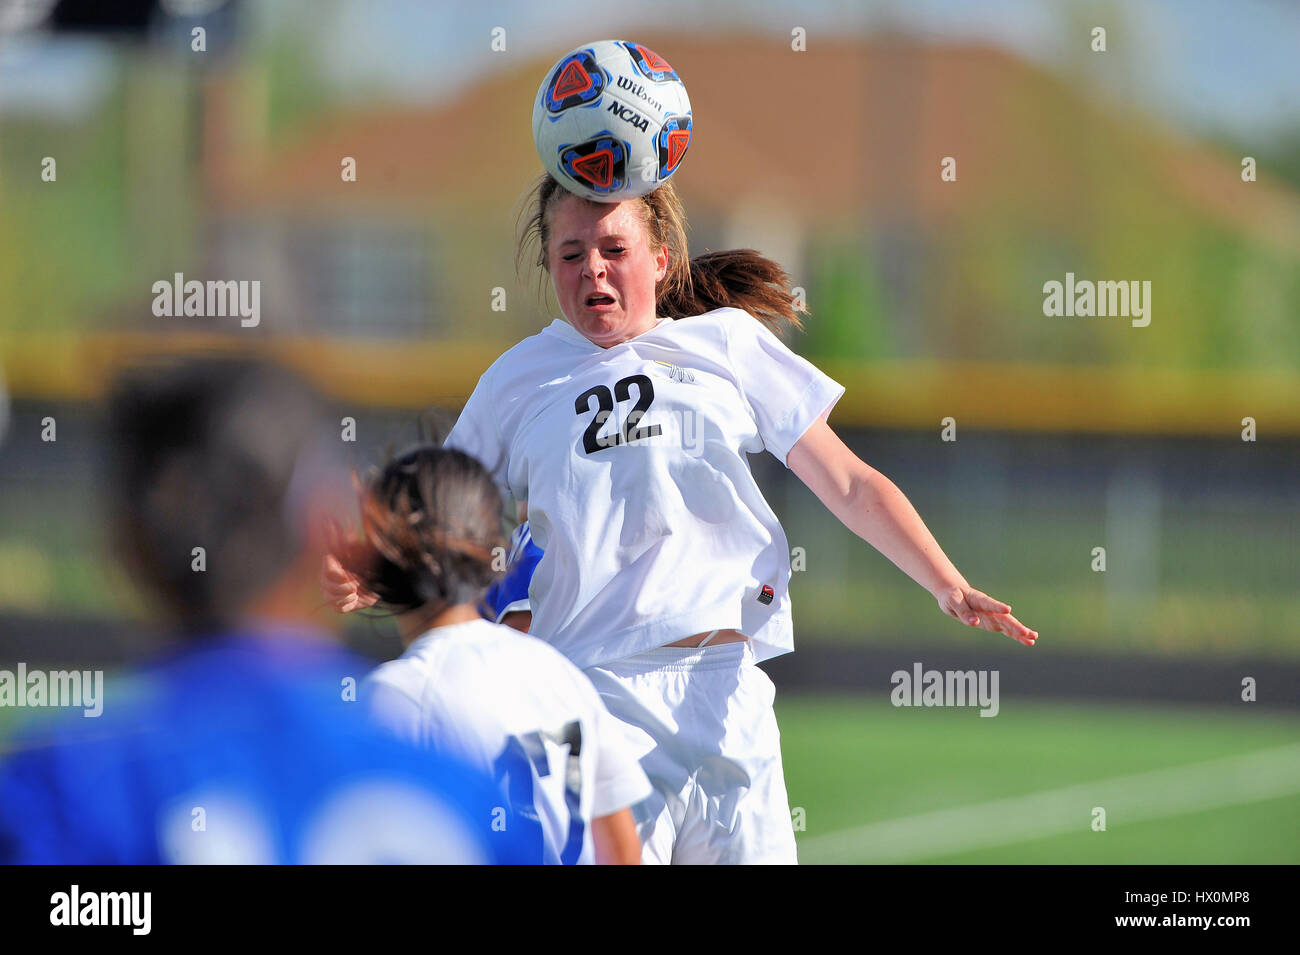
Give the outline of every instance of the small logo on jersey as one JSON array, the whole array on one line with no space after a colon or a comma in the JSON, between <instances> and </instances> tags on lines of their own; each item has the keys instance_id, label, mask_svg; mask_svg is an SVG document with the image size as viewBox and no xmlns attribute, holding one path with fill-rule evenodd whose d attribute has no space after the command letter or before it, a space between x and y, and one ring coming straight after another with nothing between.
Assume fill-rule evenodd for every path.
<instances>
[{"instance_id":1,"label":"small logo on jersey","mask_svg":"<svg viewBox=\"0 0 1300 955\"><path fill-rule=\"evenodd\" d=\"M660 361L654 362L668 369L668 374L670 378L682 383L695 383L695 377L691 371L671 363Z\"/></svg>"},{"instance_id":2,"label":"small logo on jersey","mask_svg":"<svg viewBox=\"0 0 1300 955\"><path fill-rule=\"evenodd\" d=\"M763 585L757 599L761 603L765 605L769 605L773 602L774 596L773 588L768 585Z\"/></svg>"}]
</instances>

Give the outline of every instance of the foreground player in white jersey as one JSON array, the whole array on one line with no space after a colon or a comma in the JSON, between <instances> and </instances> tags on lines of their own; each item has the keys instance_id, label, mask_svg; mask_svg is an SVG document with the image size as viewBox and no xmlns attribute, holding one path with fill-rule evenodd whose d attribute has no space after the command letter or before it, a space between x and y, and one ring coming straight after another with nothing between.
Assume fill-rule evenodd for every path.
<instances>
[{"instance_id":1,"label":"foreground player in white jersey","mask_svg":"<svg viewBox=\"0 0 1300 955\"><path fill-rule=\"evenodd\" d=\"M793 470L843 523L930 591L945 614L1032 646L1037 637L1002 603L973 588L949 561L901 490L850 452L824 420L844 389L784 345L769 328L798 323L786 276L778 265L747 249L689 257L682 207L670 182L638 200L605 205L577 198L545 175L537 183L526 240L534 237L565 317L507 351L484 373L447 442L486 461L503 488L527 504L533 537L544 552L530 591L533 633L585 668L611 712L633 727L656 796L636 808L647 862L796 862L796 850L782 770L772 682L754 663L793 650L787 538L753 480L745 454L767 450ZM328 583L339 609L357 606L365 595L358 582L336 576Z\"/></svg>"},{"instance_id":2,"label":"foreground player in white jersey","mask_svg":"<svg viewBox=\"0 0 1300 955\"><path fill-rule=\"evenodd\" d=\"M587 677L548 644L481 618L477 606L493 577L492 554L502 527L501 498L490 476L477 461L458 451L425 446L397 458L369 480L361 503L365 543L348 554L345 562L385 608L395 611L407 649L400 658L380 666L366 682L364 695L377 719L411 742L458 755L508 778L510 803L517 814L540 821L545 861L565 863L635 863L642 850L629 807L650 795L651 786L626 742L624 726L609 716Z\"/></svg>"}]
</instances>

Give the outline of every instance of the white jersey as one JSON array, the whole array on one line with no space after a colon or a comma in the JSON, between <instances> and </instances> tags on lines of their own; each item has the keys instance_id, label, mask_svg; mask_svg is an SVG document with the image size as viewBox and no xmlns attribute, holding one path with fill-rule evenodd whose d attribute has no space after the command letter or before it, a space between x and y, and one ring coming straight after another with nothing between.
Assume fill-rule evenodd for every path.
<instances>
[{"instance_id":1,"label":"white jersey","mask_svg":"<svg viewBox=\"0 0 1300 955\"><path fill-rule=\"evenodd\" d=\"M639 803L652 789L630 746L624 727L609 715L589 679L559 653L541 641L484 619L433 629L413 642L399 659L380 665L366 680L363 697L378 721L412 743L459 755L489 772L514 772L509 782L512 808L528 817L535 813L541 824L548 862L594 863L590 821ZM527 779L519 770L531 764Z\"/></svg>"},{"instance_id":2,"label":"white jersey","mask_svg":"<svg viewBox=\"0 0 1300 955\"><path fill-rule=\"evenodd\" d=\"M766 449L782 461L810 426L828 413L845 390L744 311L726 308L679 320L660 319L655 328L607 350L590 342L568 323L559 319L507 351L483 374L446 443L478 458L514 498L527 501L533 539L545 551L531 583L532 632L584 668L627 657L711 629L736 629L751 637L758 661L793 650L789 595L790 560L786 537L751 475L746 455Z\"/></svg>"}]
</instances>

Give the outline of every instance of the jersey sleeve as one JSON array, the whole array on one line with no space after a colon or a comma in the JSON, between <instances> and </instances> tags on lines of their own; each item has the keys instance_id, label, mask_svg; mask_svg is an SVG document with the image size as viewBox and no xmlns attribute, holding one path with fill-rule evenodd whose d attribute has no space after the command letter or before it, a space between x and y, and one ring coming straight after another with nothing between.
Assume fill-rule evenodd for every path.
<instances>
[{"instance_id":1,"label":"jersey sleeve","mask_svg":"<svg viewBox=\"0 0 1300 955\"><path fill-rule=\"evenodd\" d=\"M753 412L759 433L767 450L788 466L787 458L791 449L816 421L827 417L846 389L810 362L795 353L761 322L744 312L737 312L725 322L728 357L740 389Z\"/></svg>"},{"instance_id":2,"label":"jersey sleeve","mask_svg":"<svg viewBox=\"0 0 1300 955\"><path fill-rule=\"evenodd\" d=\"M525 521L518 526L512 535L511 548L506 570L503 576L492 584L484 598L482 611L485 617L495 623L500 623L508 613L531 610L529 590L532 577L543 554L542 550L532 542L529 523Z\"/></svg>"},{"instance_id":3,"label":"jersey sleeve","mask_svg":"<svg viewBox=\"0 0 1300 955\"><path fill-rule=\"evenodd\" d=\"M374 722L402 740L422 748L464 760L487 772L491 771L495 754L495 735L482 729L482 721L475 718L472 704L463 687L452 682L437 694L423 693L419 685L413 685L413 677L418 682L421 678L407 667L406 661L400 658L379 667L366 681L364 693L369 715Z\"/></svg>"},{"instance_id":4,"label":"jersey sleeve","mask_svg":"<svg viewBox=\"0 0 1300 955\"><path fill-rule=\"evenodd\" d=\"M49 735L35 733L15 741L18 752L0 765L0 865L154 864L158 861L155 831L146 813L140 811L140 793L122 767L135 765L134 753L122 746L111 730L104 739L82 737L56 730ZM96 781L92 788L85 785L87 778Z\"/></svg>"},{"instance_id":5,"label":"jersey sleeve","mask_svg":"<svg viewBox=\"0 0 1300 955\"><path fill-rule=\"evenodd\" d=\"M0 865L63 864L90 861L68 853L60 830L55 821L67 808L61 792L51 781L49 761L31 758L30 754L20 754L0 769ZM78 819L77 813L68 813L65 818Z\"/></svg>"},{"instance_id":6,"label":"jersey sleeve","mask_svg":"<svg viewBox=\"0 0 1300 955\"><path fill-rule=\"evenodd\" d=\"M640 802L652 794L652 785L639 763L625 734L622 723L609 714L595 689L589 685L597 740L597 758L592 817L598 818L612 814Z\"/></svg>"},{"instance_id":7,"label":"jersey sleeve","mask_svg":"<svg viewBox=\"0 0 1300 955\"><path fill-rule=\"evenodd\" d=\"M423 716L419 702L403 689L376 674L371 676L364 685L363 694L369 716L374 723L406 742L417 745L422 744L424 736Z\"/></svg>"},{"instance_id":8,"label":"jersey sleeve","mask_svg":"<svg viewBox=\"0 0 1300 955\"><path fill-rule=\"evenodd\" d=\"M503 493L508 493L507 463L507 451L500 429L499 419L493 406L492 381L494 366L482 375L444 443L445 447L461 451L477 459L491 474Z\"/></svg>"}]
</instances>

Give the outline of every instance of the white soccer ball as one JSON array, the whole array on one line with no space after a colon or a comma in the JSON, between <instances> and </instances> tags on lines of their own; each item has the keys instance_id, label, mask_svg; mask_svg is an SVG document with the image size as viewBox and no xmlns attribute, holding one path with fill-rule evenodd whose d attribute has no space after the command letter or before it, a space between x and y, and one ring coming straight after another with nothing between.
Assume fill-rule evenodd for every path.
<instances>
[{"instance_id":1,"label":"white soccer ball","mask_svg":"<svg viewBox=\"0 0 1300 955\"><path fill-rule=\"evenodd\" d=\"M595 201L616 202L645 195L661 185L678 169L691 140L692 123L690 102L684 84L666 61L644 45L627 41L605 40L585 44L562 57L547 74L538 91L533 110L534 141L544 168L568 190Z\"/></svg>"}]
</instances>

